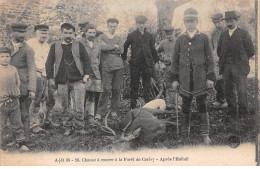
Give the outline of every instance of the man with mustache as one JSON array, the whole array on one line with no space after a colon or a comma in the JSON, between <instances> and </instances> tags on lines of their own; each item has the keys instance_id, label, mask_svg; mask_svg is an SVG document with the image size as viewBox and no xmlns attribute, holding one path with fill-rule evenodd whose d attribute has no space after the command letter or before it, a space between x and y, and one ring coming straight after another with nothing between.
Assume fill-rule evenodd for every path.
<instances>
[{"instance_id":1,"label":"man with mustache","mask_svg":"<svg viewBox=\"0 0 260 169\"><path fill-rule=\"evenodd\" d=\"M225 12L225 16L224 20L228 29L221 33L217 49L217 53L219 57L219 63L220 75L223 75L224 81L224 91L225 95L228 105L228 115L234 118L238 114L240 118L245 118L246 114L249 114L247 94L247 76L250 72L249 59L254 56L254 46L250 36L248 32L238 27L238 21L239 15L237 15L236 11L229 11ZM237 91L238 99L238 105L239 107L237 111L237 108L235 89Z\"/></svg>"},{"instance_id":2,"label":"man with mustache","mask_svg":"<svg viewBox=\"0 0 260 169\"><path fill-rule=\"evenodd\" d=\"M120 55L123 53L123 44L122 37L116 34L119 22L117 18L111 18L107 20L107 25L108 31L105 33L100 35L99 38L101 45L101 56L100 60L101 64L101 71L102 77L103 93L101 93L98 105L97 113L104 118L108 110L107 110L109 98L112 88L112 95L110 107L111 111L111 117L116 120L118 116L117 114L120 107L120 91L122 83L124 68L124 63Z\"/></svg>"},{"instance_id":3,"label":"man with mustache","mask_svg":"<svg viewBox=\"0 0 260 169\"><path fill-rule=\"evenodd\" d=\"M34 55L37 72L37 79L36 96L35 100L33 103L32 107L33 107L32 111L30 115L30 124L31 122L30 129L31 127L33 133L37 133L42 131L44 130L40 127L39 112L40 106L42 106L42 109L46 109L45 104L49 105L53 105L52 106L48 106L46 124L50 122L50 113L48 113L52 109L49 107L53 107L54 102L54 98L51 94L49 98L48 96L48 82L47 84L45 65L48 56L49 50L50 48L48 43L47 43L49 36L49 29L48 25L44 24L39 24L41 25L35 25L34 29L35 33L35 38L33 38L27 41L27 43L34 51L35 55ZM44 102L48 100L48 103Z\"/></svg>"},{"instance_id":4,"label":"man with mustache","mask_svg":"<svg viewBox=\"0 0 260 169\"><path fill-rule=\"evenodd\" d=\"M69 96L73 97L72 98L73 106L73 113L68 112L69 117L64 125L65 125L66 129L64 135L67 136L71 134L75 131L78 133L82 134L86 133L84 129L85 124L84 117L85 86L83 82L87 82L89 75L91 72L90 59L83 44L79 41L73 40L75 32L75 27L69 23L65 23L61 25L62 40L55 43L51 46L50 50L45 66L46 68L47 78L52 86L58 85L57 91L59 96L62 100L62 105L64 113L66 113L68 106L69 102Z\"/></svg>"},{"instance_id":5,"label":"man with mustache","mask_svg":"<svg viewBox=\"0 0 260 169\"><path fill-rule=\"evenodd\" d=\"M34 52L32 48L27 45L24 41L26 33L27 25L22 23L15 23L11 24L11 41L9 45L11 50L11 59L10 63L17 68L20 79L21 84L20 85L20 95L21 93L19 100L21 113L21 117L23 125L25 137L25 142L29 143L29 132L30 124L29 113L29 109L31 102L31 101L35 99L36 87L37 79L35 62L34 57Z\"/></svg>"}]
</instances>

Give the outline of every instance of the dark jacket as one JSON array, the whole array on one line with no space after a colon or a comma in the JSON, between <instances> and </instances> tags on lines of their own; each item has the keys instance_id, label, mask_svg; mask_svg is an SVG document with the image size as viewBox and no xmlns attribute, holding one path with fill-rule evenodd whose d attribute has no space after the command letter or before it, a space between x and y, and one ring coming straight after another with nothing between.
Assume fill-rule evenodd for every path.
<instances>
[{"instance_id":1,"label":"dark jacket","mask_svg":"<svg viewBox=\"0 0 260 169\"><path fill-rule=\"evenodd\" d=\"M179 81L180 87L180 93L186 96L190 96L188 92L190 92L195 96L201 95L206 93L206 81L209 80L215 81L216 78L214 72L214 66L212 50L209 39L207 35L198 31L197 32L192 39L189 35L185 33L178 38L175 45L174 54L172 57L171 71L166 76L167 87L170 87L173 81ZM193 83L194 85L193 90L190 89L191 79L190 80L191 67L193 71Z\"/></svg>"},{"instance_id":2,"label":"dark jacket","mask_svg":"<svg viewBox=\"0 0 260 169\"><path fill-rule=\"evenodd\" d=\"M222 74L226 60L228 56L228 46L231 51L232 51L232 55L234 63L238 68L240 74L247 75L248 75L250 71L249 60L254 54L254 46L252 42L251 38L248 32L239 28L237 28L233 33L231 37L229 35L229 31L227 30L223 31L220 37L218 46L217 51L217 53L219 57L219 64L220 74Z\"/></svg>"},{"instance_id":3,"label":"dark jacket","mask_svg":"<svg viewBox=\"0 0 260 169\"><path fill-rule=\"evenodd\" d=\"M21 45L20 49L18 51L14 51L14 48L12 43L9 44L9 48L10 47L12 52L11 56L11 60L10 63L17 68L20 79L20 89L21 95L25 96L28 95L29 91L36 92L36 88L37 78L35 62L34 58L34 54L33 49L28 46L24 41Z\"/></svg>"},{"instance_id":4,"label":"dark jacket","mask_svg":"<svg viewBox=\"0 0 260 169\"><path fill-rule=\"evenodd\" d=\"M127 57L127 51L129 46L131 45L131 55L130 62L129 60L130 65L137 66L144 63L152 67L154 66L155 62L158 62L159 60L156 49L155 48L155 42L153 37L152 34L147 31L145 31L143 35L141 34L139 30L136 30L134 31L128 35L127 39L124 45L124 52L122 56L122 57L124 61Z\"/></svg>"}]
</instances>

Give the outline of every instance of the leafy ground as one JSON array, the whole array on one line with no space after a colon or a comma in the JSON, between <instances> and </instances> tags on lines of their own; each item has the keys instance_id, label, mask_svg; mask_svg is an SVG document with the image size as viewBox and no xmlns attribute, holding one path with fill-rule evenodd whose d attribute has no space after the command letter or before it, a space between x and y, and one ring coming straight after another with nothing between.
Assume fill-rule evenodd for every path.
<instances>
[{"instance_id":1,"label":"leafy ground","mask_svg":"<svg viewBox=\"0 0 260 169\"><path fill-rule=\"evenodd\" d=\"M35 144L30 147L30 151L35 152L50 151L48 152L61 151L71 151L75 152L80 151L109 151L113 149L113 145L111 141L106 136L107 134L102 131L99 127L93 127L86 124L86 130L91 132L91 134L83 136L78 134L74 134L66 137L62 135L65 131L64 127L51 128L42 133L36 134L31 137L31 142ZM212 107L211 103L214 101L215 97L214 90L210 91L207 100L208 109L210 118L210 137L212 141L212 145L228 145L230 136L237 136L241 142L255 142L256 132L256 117L254 109L255 105L254 88L254 79L250 78L248 81L248 90L250 114L247 118L243 121L236 119L231 120L226 117L226 109L219 109ZM183 146L188 145L197 145L201 143L201 138L199 134L198 117L194 103L193 104L192 108L191 127L191 132L190 139L183 142L179 141L176 135L176 129L173 127L168 127L167 132L158 139L155 143L148 146L148 148L160 148L164 147L169 148L174 148ZM128 110L129 112L129 100L123 100L121 106L121 117L123 117ZM4 150L13 151L17 151L17 148L13 147L3 147ZM119 132L119 125L111 124L113 129Z\"/></svg>"}]
</instances>

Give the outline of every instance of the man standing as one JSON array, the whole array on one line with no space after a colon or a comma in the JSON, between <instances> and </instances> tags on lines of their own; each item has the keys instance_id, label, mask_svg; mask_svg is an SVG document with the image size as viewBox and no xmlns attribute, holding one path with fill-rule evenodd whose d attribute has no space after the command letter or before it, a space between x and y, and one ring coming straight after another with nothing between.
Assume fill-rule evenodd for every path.
<instances>
[{"instance_id":1,"label":"man standing","mask_svg":"<svg viewBox=\"0 0 260 169\"><path fill-rule=\"evenodd\" d=\"M34 27L35 33L35 38L30 39L26 42L34 51L34 55L37 73L37 79L36 96L35 100L32 105L33 107L32 111L30 115L30 127L34 133L37 133L43 130L40 126L39 113L40 106L42 106L42 109L47 108L45 107L46 102L44 101L50 101L48 98L48 82L47 84L45 65L48 55L50 47L47 41L49 37L49 27L44 24L40 24L42 25L37 25ZM47 117L46 121L50 121L49 113L50 109L46 110L47 116ZM53 104L54 103L54 99L53 98L49 104Z\"/></svg>"},{"instance_id":2,"label":"man standing","mask_svg":"<svg viewBox=\"0 0 260 169\"><path fill-rule=\"evenodd\" d=\"M25 138L25 142L29 142L29 130L30 126L29 111L30 104L32 99L35 99L36 87L37 79L35 62L34 57L34 53L33 51L24 41L25 38L27 25L20 23L13 23L15 24L11 24L11 41L10 45L11 51L11 59L10 63L17 68L20 79L21 84L20 85L20 93L21 95L19 101L20 103L21 117L24 129Z\"/></svg>"},{"instance_id":3,"label":"man standing","mask_svg":"<svg viewBox=\"0 0 260 169\"><path fill-rule=\"evenodd\" d=\"M131 45L131 57L129 62L130 68L130 74L131 80L130 84L131 88L131 109L136 108L137 101L138 97L138 91L141 73L142 71L143 93L145 104L153 99L150 93L151 85L151 78L154 71L154 67L158 70L158 63L159 59L155 47L155 42L152 34L147 31L145 27L145 23L147 20L146 16L140 15L136 17L136 21L137 29L128 35L127 39L124 45L124 52L122 56L123 60L127 60L127 51L129 46Z\"/></svg>"},{"instance_id":4,"label":"man standing","mask_svg":"<svg viewBox=\"0 0 260 169\"><path fill-rule=\"evenodd\" d=\"M84 118L85 87L84 82L86 82L89 77L91 70L89 57L83 44L73 39L75 31L75 27L68 23L61 24L62 40L55 43L51 46L49 54L46 63L46 68L47 78L53 86L56 84L58 85L58 94L62 99L62 105L65 111L67 110L69 102L68 96L72 96L73 108L73 112L71 115L71 119L69 119L65 125L66 126L66 130L64 134L66 136L70 135L75 130L81 134L85 134L84 125L85 125Z\"/></svg>"},{"instance_id":5,"label":"man standing","mask_svg":"<svg viewBox=\"0 0 260 169\"><path fill-rule=\"evenodd\" d=\"M171 67L171 60L172 56L174 53L174 48L176 41L176 39L173 34L174 29L170 26L166 26L165 28L164 26L165 36L166 39L165 39L159 44L158 49L158 54L160 53L162 54L162 58L161 60L163 63L165 67L164 70L164 78L169 71L170 73ZM167 89L166 90L166 103L167 109L173 109L175 106L175 92L171 89L173 88L169 88Z\"/></svg>"},{"instance_id":6,"label":"man standing","mask_svg":"<svg viewBox=\"0 0 260 169\"><path fill-rule=\"evenodd\" d=\"M123 44L122 37L121 37L115 33L118 27L119 21L115 18L111 18L107 20L108 32L100 35L99 38L101 45L101 60L100 58L101 66L102 81L103 89L103 93L101 93L98 105L97 113L104 117L107 112L108 101L112 87L112 91L111 106L110 105L111 112L111 117L115 119L117 118L117 113L120 107L120 91L122 83L124 68L124 64L121 55L123 52Z\"/></svg>"},{"instance_id":7,"label":"man standing","mask_svg":"<svg viewBox=\"0 0 260 169\"><path fill-rule=\"evenodd\" d=\"M226 14L224 19L228 29L222 32L220 37L218 46L217 51L219 58L219 63L220 75L223 75L224 81L225 96L228 104L228 115L235 117L237 113L236 96L234 92L235 88L237 90L238 98L238 102L239 110L238 108L239 117L243 118L247 114L249 113L248 105L247 92L247 76L250 71L249 60L254 54L254 47L250 36L248 32L242 29L237 26L239 17L235 11L229 11L224 13Z\"/></svg>"},{"instance_id":8,"label":"man standing","mask_svg":"<svg viewBox=\"0 0 260 169\"><path fill-rule=\"evenodd\" d=\"M85 33L84 31L85 36L82 36L82 43L85 45L86 49L91 61L91 72L89 80L85 83L86 89L86 97L85 112L87 113L88 121L91 124L96 124L96 122L95 118L99 119L102 117L100 116L98 117L96 113L100 94L102 91L103 93L101 81L100 64L100 57L101 53L100 44L97 39L96 36L96 28L93 24L88 24L85 28Z\"/></svg>"},{"instance_id":9,"label":"man standing","mask_svg":"<svg viewBox=\"0 0 260 169\"><path fill-rule=\"evenodd\" d=\"M215 72L217 80L216 83L215 87L216 93L216 100L217 101L213 102L213 106L221 106L222 108L227 107L227 103L225 102L224 89L224 81L222 76L220 75L219 74L219 58L217 55L217 49L219 38L223 30L222 20L223 16L221 13L216 13L218 14L214 14L211 18L215 26L215 28L211 35L211 42L213 50L213 54L215 66Z\"/></svg>"},{"instance_id":10,"label":"man standing","mask_svg":"<svg viewBox=\"0 0 260 169\"><path fill-rule=\"evenodd\" d=\"M167 86L170 87L171 81L174 91L179 85L179 92L182 97L182 109L181 130L182 138L185 138L185 136L189 135L189 128L190 110L193 97L197 98L196 99L197 107L200 114L200 132L202 136L204 144L210 144L209 131L209 120L208 113L206 107L207 88L213 88L215 79L214 68L214 64L212 52L210 45L208 36L197 29L198 21L198 11L192 8L184 10L184 24L186 28L186 32L178 38L175 45L174 54L172 58L171 70L171 74L168 75L166 80L168 81Z\"/></svg>"}]
</instances>

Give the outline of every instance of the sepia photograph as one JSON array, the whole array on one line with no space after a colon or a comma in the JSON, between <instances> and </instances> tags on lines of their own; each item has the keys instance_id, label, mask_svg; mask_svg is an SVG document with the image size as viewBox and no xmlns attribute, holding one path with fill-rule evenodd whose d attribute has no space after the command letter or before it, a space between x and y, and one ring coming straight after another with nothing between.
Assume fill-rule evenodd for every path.
<instances>
[{"instance_id":1,"label":"sepia photograph","mask_svg":"<svg viewBox=\"0 0 260 169\"><path fill-rule=\"evenodd\" d=\"M258 54L258 10L259 4L258 0L0 0L0 150L0 166L260 166L260 132Z\"/></svg>"}]
</instances>

